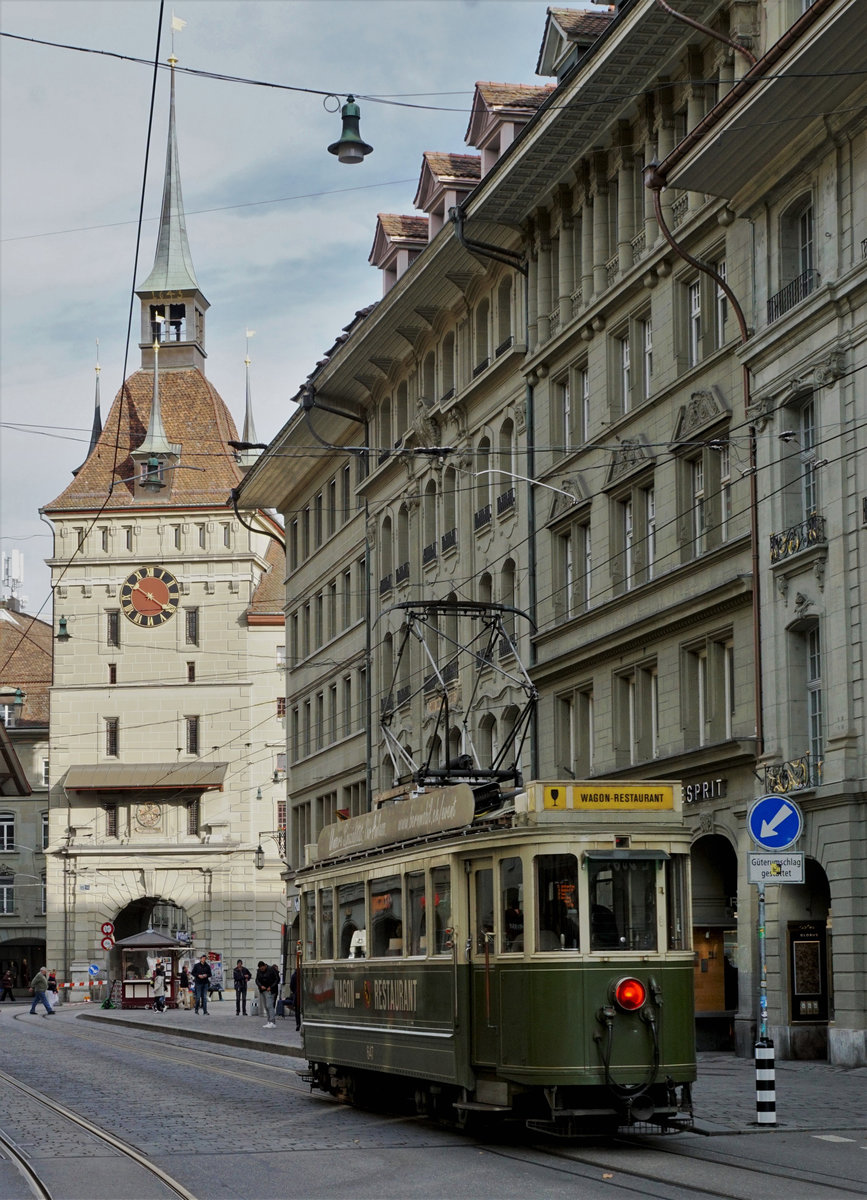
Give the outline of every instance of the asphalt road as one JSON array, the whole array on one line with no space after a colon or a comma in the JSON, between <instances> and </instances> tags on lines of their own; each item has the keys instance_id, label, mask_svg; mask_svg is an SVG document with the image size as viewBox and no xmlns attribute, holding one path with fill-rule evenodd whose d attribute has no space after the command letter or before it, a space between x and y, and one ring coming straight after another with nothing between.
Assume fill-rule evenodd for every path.
<instances>
[{"instance_id":1,"label":"asphalt road","mask_svg":"<svg viewBox=\"0 0 867 1200\"><path fill-rule=\"evenodd\" d=\"M54 1018L32 1017L9 1006L2 1018L3 1069L139 1148L200 1200L291 1198L295 1200L373 1198L377 1200L557 1197L618 1200L640 1196L677 1200L705 1196L760 1200L837 1200L867 1195L867 1135L840 1122L840 1128L753 1135L731 1131L722 1136L677 1135L543 1146L510 1133L500 1141L483 1143L412 1117L355 1110L310 1092L297 1077L298 1060L258 1049L179 1037L169 1029L129 1029L118 1023L80 1021L72 1008L62 1008ZM117 1153L104 1148L0 1083L0 1127L48 1180L54 1200L160 1200L168 1194L162 1184L134 1182ZM0 1159L0 1200L28 1200L32 1192L7 1160Z\"/></svg>"}]
</instances>

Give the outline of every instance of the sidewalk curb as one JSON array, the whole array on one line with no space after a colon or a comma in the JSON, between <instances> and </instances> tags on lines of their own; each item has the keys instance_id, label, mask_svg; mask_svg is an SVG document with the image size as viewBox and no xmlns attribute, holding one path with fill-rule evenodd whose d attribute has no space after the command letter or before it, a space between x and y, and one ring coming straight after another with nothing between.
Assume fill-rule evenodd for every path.
<instances>
[{"instance_id":1,"label":"sidewalk curb","mask_svg":"<svg viewBox=\"0 0 867 1200\"><path fill-rule=\"evenodd\" d=\"M298 1047L279 1044L271 1042L261 1042L246 1038L202 1030L181 1028L173 1026L159 1026L130 1019L111 1017L110 1024L133 1029L165 1033L174 1036L269 1053L295 1058L302 1062L306 1060L302 1050ZM97 1013L83 1012L76 1015L76 1019L87 1021L107 1023Z\"/></svg>"}]
</instances>

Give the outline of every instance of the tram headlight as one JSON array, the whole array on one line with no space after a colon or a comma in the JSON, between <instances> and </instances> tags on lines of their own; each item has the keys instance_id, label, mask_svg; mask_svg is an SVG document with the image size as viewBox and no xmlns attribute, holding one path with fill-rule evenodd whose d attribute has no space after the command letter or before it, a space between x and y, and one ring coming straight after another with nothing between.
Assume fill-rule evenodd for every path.
<instances>
[{"instance_id":1,"label":"tram headlight","mask_svg":"<svg viewBox=\"0 0 867 1200\"><path fill-rule=\"evenodd\" d=\"M625 1012L635 1012L643 1006L647 999L647 989L639 980L633 977L626 977L616 983L613 990L613 996L617 1005Z\"/></svg>"}]
</instances>

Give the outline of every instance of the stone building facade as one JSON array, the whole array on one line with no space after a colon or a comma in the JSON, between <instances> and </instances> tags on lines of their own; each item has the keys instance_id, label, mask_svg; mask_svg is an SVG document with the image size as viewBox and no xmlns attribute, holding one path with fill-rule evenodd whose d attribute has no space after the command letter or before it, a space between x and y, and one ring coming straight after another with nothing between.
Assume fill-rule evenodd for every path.
<instances>
[{"instance_id":1,"label":"stone building facade","mask_svg":"<svg viewBox=\"0 0 867 1200\"><path fill-rule=\"evenodd\" d=\"M416 199L428 221L427 245L417 217L379 219L372 261L391 272L381 302L357 314L299 392L299 409L243 482L243 503L277 506L288 522L288 751L292 780L289 863L299 863L324 823L390 788L401 771L377 729L412 600L492 601L527 612L510 632L539 692L538 719L519 755L525 778L675 778L683 781L693 839L693 915L699 1043L749 1052L763 1022L784 1055L819 1055L849 1065L867 1061L863 963L865 718L863 688L864 389L865 132L858 58L866 12L847 0L682 1L688 25L650 0L599 13L550 11L538 67L557 81L534 90L478 84L467 138L482 158L426 153ZM426 685L432 663L417 650L398 679L390 732L409 753L444 759L468 750L491 763L517 719L519 683L481 660L450 678L451 729L440 742ZM779 796L781 819L802 808L804 881L767 888L767 1015L758 1012L757 887L750 881L748 813L760 795ZM472 620L436 630L434 662L445 673ZM459 206L444 224L430 173L446 163ZM315 444L328 449L286 472L287 454Z\"/></svg>"},{"instance_id":2,"label":"stone building facade","mask_svg":"<svg viewBox=\"0 0 867 1200\"><path fill-rule=\"evenodd\" d=\"M153 270L138 290L142 313L141 368L125 381L104 423L97 421L89 454L64 491L43 510L54 528L52 571L58 632L51 700L52 753L48 859L48 954L67 979L77 983L92 962L118 972L117 953L103 947L104 925L119 939L152 927L189 945L192 951L279 962L286 890L282 881L285 795L283 548L280 525L264 511L236 517L229 499L250 463L229 444L240 440L229 410L204 373L206 301L198 285L188 245L179 177L173 84L162 216ZM248 403L246 439L252 426Z\"/></svg>"}]
</instances>

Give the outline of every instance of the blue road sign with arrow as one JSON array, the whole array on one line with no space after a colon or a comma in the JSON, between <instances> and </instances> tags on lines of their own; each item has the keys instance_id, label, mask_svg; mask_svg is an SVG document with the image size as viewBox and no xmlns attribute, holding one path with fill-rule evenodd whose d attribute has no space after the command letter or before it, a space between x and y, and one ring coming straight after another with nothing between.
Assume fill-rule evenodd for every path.
<instances>
[{"instance_id":1,"label":"blue road sign with arrow","mask_svg":"<svg viewBox=\"0 0 867 1200\"><path fill-rule=\"evenodd\" d=\"M782 795L767 795L755 800L749 811L747 821L748 830L753 840L762 848L773 851L785 850L796 842L803 830L803 816L797 805L787 797Z\"/></svg>"}]
</instances>

